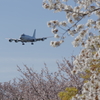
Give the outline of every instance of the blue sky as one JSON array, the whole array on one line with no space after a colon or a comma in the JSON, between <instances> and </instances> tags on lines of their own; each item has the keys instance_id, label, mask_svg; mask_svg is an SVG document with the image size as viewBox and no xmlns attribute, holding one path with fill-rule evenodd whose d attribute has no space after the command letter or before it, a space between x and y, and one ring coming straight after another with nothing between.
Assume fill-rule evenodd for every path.
<instances>
[{"instance_id":1,"label":"blue sky","mask_svg":"<svg viewBox=\"0 0 100 100\"><path fill-rule=\"evenodd\" d=\"M46 10L43 8L42 7L42 0L0 0L0 82L4 82L14 79L12 78L20 77L20 73L17 70L17 65L24 69L24 66L22 65L26 64L29 67L31 67L36 71L40 72L41 68L44 68L44 61L46 64L50 71L57 71L57 68L56 61L61 61L64 57L69 58L73 53L74 55L78 53L78 49L73 48L72 44L71 43L74 38L68 36L65 41L60 47L54 48L49 45L51 40L55 40L56 39L50 38L48 39L43 42L37 42L33 45L32 45L29 43L27 43L23 46L20 42L18 43L13 43L15 42L10 43L4 38L19 38L22 33L30 35L34 34L33 33L34 29L36 29L36 36L37 38L40 37L52 36L51 29L47 27L47 22L51 20L58 20L62 21L66 20L65 15L64 13L53 13L53 11ZM73 52L74 50L74 54Z\"/></svg>"}]
</instances>

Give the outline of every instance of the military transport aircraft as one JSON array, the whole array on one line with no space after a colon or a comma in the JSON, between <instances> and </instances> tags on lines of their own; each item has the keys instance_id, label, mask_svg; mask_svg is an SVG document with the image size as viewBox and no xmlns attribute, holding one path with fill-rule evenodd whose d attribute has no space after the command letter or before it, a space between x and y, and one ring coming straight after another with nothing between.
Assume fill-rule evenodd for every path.
<instances>
[{"instance_id":1,"label":"military transport aircraft","mask_svg":"<svg viewBox=\"0 0 100 100\"><path fill-rule=\"evenodd\" d=\"M9 39L9 42L15 41L17 43L18 42L22 42L22 44L23 46L25 42L31 42L32 46L34 43L33 42L39 41L43 41L49 37L37 38L35 38L36 30L35 28L33 35L34 36L31 36L23 34L20 36L20 39L11 39L13 38Z\"/></svg>"}]
</instances>

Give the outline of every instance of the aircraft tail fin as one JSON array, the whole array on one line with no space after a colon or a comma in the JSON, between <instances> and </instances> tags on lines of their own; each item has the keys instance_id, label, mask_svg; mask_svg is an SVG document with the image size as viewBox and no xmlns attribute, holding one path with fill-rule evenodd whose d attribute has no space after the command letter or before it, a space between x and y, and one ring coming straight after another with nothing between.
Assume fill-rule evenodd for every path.
<instances>
[{"instance_id":1,"label":"aircraft tail fin","mask_svg":"<svg viewBox=\"0 0 100 100\"><path fill-rule=\"evenodd\" d=\"M36 30L35 28L33 35L34 39L36 34Z\"/></svg>"}]
</instances>

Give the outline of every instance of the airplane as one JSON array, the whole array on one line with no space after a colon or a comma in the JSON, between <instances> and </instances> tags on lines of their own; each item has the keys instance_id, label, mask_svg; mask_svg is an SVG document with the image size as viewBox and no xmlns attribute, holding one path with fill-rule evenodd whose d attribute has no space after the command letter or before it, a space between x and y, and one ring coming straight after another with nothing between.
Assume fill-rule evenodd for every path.
<instances>
[{"instance_id":1,"label":"airplane","mask_svg":"<svg viewBox=\"0 0 100 100\"><path fill-rule=\"evenodd\" d=\"M20 36L20 39L9 39L9 42L15 41L17 43L18 42L22 42L22 45L25 45L25 42L31 42L31 45L35 44L33 42L39 41L43 41L49 37L37 38L35 37L36 33L36 29L35 28L33 35L34 36L31 36L23 34Z\"/></svg>"}]
</instances>

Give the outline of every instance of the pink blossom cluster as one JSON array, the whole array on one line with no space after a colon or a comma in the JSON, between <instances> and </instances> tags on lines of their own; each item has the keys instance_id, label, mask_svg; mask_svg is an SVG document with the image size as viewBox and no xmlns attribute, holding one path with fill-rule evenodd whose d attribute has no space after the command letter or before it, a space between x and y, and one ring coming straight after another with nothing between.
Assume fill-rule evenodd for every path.
<instances>
[{"instance_id":1,"label":"pink blossom cluster","mask_svg":"<svg viewBox=\"0 0 100 100\"><path fill-rule=\"evenodd\" d=\"M74 98L73 96L72 100L100 100L100 62L100 0L72 0L74 1L68 0L44 0L43 2L43 6L45 9L54 10L54 12L65 12L67 20L66 22L67 23L62 26L68 28L66 29L62 28L61 24L60 23L58 20L56 25L50 24L49 28L50 26L52 29L52 31L55 35L56 33L58 38L59 37L61 41L63 36L67 33L71 36L75 36L77 33L77 35L72 43L74 47L82 46L82 49L80 53L75 59L73 62L73 63L75 66L72 71L72 73L73 75L84 72L87 70L89 70L91 74L90 78L89 78L88 82L84 83L83 87L82 88L82 94L77 94ZM61 43L57 41L56 42L52 42L51 46L55 47L60 46ZM66 32L62 33L62 36L59 36L59 29L57 28L60 28L64 30ZM86 18L85 23L81 24L81 21ZM72 4L75 3L75 5ZM50 20L49 24L51 22ZM71 3L72 5L69 4ZM69 26L71 27L66 27ZM64 43L64 38L63 41Z\"/></svg>"},{"instance_id":2,"label":"pink blossom cluster","mask_svg":"<svg viewBox=\"0 0 100 100\"><path fill-rule=\"evenodd\" d=\"M44 69L42 69L40 73L36 72L34 69L30 68L25 65L25 70L23 70L19 67L18 66L18 71L20 72L22 77L15 79L12 81L1 83L0 84L0 100L60 100L59 96L58 98L58 93L64 90L65 90L66 87L76 87L81 93L81 88L83 84L83 80L77 75L72 75L71 71L73 68L74 67L72 63L65 59L64 58L63 62L57 62L58 67L58 71L54 72L50 72L46 66L46 63Z\"/></svg>"},{"instance_id":3,"label":"pink blossom cluster","mask_svg":"<svg viewBox=\"0 0 100 100\"><path fill-rule=\"evenodd\" d=\"M62 21L54 20L50 21L47 23L48 27L52 28L52 33L54 33L54 37L59 39L58 41L54 41L50 42L50 45L54 47L58 47L59 46L64 42L65 36L66 33L70 35L71 36L75 36L77 33L77 36L73 42L72 43L74 46L75 47L79 46L81 43L82 47L84 45L84 41L86 37L87 36L91 33L92 35L93 33L89 32L94 29L94 30L99 31L100 27L100 18L99 20L100 14L100 0L73 0L73 2L69 0L44 0L43 3L43 8L50 10L54 10L55 14L57 12L65 12L67 21ZM82 19L86 19L84 18L88 19L85 24L77 24L80 23ZM69 2L74 3L76 3L75 6L68 5ZM63 30L64 32L61 34L60 35L59 28ZM91 18L90 20L91 16L96 16L94 17L96 18L92 17L92 20Z\"/></svg>"}]
</instances>

